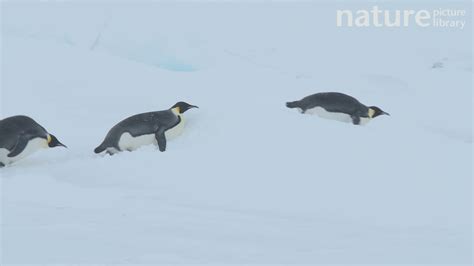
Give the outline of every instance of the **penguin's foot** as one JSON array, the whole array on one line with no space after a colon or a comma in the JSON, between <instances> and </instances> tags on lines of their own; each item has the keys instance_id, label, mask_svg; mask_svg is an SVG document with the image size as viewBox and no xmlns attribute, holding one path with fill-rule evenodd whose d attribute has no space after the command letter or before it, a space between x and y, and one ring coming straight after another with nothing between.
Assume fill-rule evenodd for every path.
<instances>
[{"instance_id":1,"label":"penguin's foot","mask_svg":"<svg viewBox=\"0 0 474 266\"><path fill-rule=\"evenodd\" d=\"M1 161L0 164L0 168L1 168L5 167L5 163L4 165Z\"/></svg>"}]
</instances>

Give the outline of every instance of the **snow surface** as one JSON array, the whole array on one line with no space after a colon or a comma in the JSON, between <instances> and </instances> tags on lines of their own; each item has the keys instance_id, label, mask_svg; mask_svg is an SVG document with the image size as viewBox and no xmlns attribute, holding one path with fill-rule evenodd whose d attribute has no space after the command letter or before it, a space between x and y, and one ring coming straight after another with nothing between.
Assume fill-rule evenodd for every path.
<instances>
[{"instance_id":1,"label":"snow surface","mask_svg":"<svg viewBox=\"0 0 474 266\"><path fill-rule=\"evenodd\" d=\"M321 2L200 3L130 2L118 4L57 2L27 3L2 2L1 117L23 114L33 117L70 148L45 150L0 171L1 191L1 264L76 264L251 263L314 264L318 263L405 264L411 263L470 264L472 247L472 33L470 4L406 3L398 7L425 8L455 6L469 10L466 28L462 30L426 28L380 29L350 29L335 27L335 9L372 6L365 3ZM162 154L152 147L111 157L92 154L110 127L129 115L168 108L180 99L201 107L185 114L188 123L182 136L168 143L168 150ZM285 103L321 91L338 91L350 94L369 105L377 105L393 116L377 118L363 128L302 114L285 107Z\"/></svg>"}]
</instances>

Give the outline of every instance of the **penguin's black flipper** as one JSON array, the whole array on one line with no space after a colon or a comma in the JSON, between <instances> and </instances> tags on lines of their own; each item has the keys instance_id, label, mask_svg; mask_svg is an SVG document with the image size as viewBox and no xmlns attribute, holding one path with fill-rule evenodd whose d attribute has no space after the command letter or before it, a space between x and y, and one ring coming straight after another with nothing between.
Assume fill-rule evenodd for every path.
<instances>
[{"instance_id":1,"label":"penguin's black flipper","mask_svg":"<svg viewBox=\"0 0 474 266\"><path fill-rule=\"evenodd\" d=\"M164 129L160 129L155 133L155 137L158 143L159 149L162 153L163 152L166 150L166 140L165 131Z\"/></svg>"},{"instance_id":2,"label":"penguin's black flipper","mask_svg":"<svg viewBox=\"0 0 474 266\"><path fill-rule=\"evenodd\" d=\"M24 134L20 134L22 135L19 135L17 142L14 148L10 152L7 156L11 158L14 157L18 156L26 147L29 141L28 135Z\"/></svg>"},{"instance_id":3,"label":"penguin's black flipper","mask_svg":"<svg viewBox=\"0 0 474 266\"><path fill-rule=\"evenodd\" d=\"M354 125L359 125L361 121L360 117L355 115L351 115L352 121Z\"/></svg>"}]
</instances>

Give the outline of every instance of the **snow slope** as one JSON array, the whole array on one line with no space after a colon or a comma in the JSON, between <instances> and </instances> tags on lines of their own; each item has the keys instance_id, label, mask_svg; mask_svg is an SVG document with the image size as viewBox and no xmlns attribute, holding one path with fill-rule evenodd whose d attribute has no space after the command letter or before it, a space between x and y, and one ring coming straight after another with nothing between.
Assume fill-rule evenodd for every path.
<instances>
[{"instance_id":1,"label":"snow slope","mask_svg":"<svg viewBox=\"0 0 474 266\"><path fill-rule=\"evenodd\" d=\"M336 29L334 13L345 3L166 3L162 2L134 4L20 3L4 2L2 8L1 117L22 114L32 116L70 148L40 152L0 172L2 209L1 238L2 264L60 264L263 263L339 263L416 264L420 263L468 264L472 262L472 82L472 25L463 30L416 29ZM92 151L102 140L109 128L125 117L137 113L168 108L180 99L201 107L186 113L188 123L184 135L168 144L168 149L164 154L151 147L110 157L96 156ZM339 91L351 94L364 103L379 106L393 116L377 118L364 128L299 114L285 107L285 103L319 91ZM443 59L443 68L432 69L432 64ZM101 30L99 43L91 48ZM429 3L421 2L417 6L426 7Z\"/></svg>"}]
</instances>

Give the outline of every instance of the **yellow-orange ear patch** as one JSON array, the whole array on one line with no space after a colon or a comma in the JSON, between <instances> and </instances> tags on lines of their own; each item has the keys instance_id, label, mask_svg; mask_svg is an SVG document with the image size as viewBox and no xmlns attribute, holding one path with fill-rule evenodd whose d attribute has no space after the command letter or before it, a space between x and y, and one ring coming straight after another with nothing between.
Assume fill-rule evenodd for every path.
<instances>
[{"instance_id":1,"label":"yellow-orange ear patch","mask_svg":"<svg viewBox=\"0 0 474 266\"><path fill-rule=\"evenodd\" d=\"M368 114L369 118L373 118L374 113L375 115L375 110L374 110L371 108L369 108Z\"/></svg>"},{"instance_id":2,"label":"yellow-orange ear patch","mask_svg":"<svg viewBox=\"0 0 474 266\"><path fill-rule=\"evenodd\" d=\"M52 140L51 135L48 134L47 137L47 143L50 144Z\"/></svg>"},{"instance_id":3,"label":"yellow-orange ear patch","mask_svg":"<svg viewBox=\"0 0 474 266\"><path fill-rule=\"evenodd\" d=\"M177 106L172 109L175 114L177 115L181 114L180 108L181 107Z\"/></svg>"}]
</instances>

